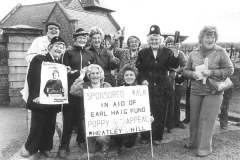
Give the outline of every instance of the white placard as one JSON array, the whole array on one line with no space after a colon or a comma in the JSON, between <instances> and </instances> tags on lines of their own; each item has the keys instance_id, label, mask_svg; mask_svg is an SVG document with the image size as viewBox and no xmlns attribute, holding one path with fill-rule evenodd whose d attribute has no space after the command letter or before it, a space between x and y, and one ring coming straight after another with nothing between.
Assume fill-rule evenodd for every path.
<instances>
[{"instance_id":1,"label":"white placard","mask_svg":"<svg viewBox=\"0 0 240 160\"><path fill-rule=\"evenodd\" d=\"M44 62L42 64L41 74L41 78L40 97L40 103L43 104L63 104L68 103L68 94L67 75L67 71L65 65L60 64L56 63Z\"/></svg>"},{"instance_id":2,"label":"white placard","mask_svg":"<svg viewBox=\"0 0 240 160\"><path fill-rule=\"evenodd\" d=\"M149 94L147 86L133 86L129 87L118 87L110 88L88 89L84 89L84 99L85 115L86 135L87 137L109 135L113 135L131 133L138 132L147 131L151 130L150 113Z\"/></svg>"}]
</instances>

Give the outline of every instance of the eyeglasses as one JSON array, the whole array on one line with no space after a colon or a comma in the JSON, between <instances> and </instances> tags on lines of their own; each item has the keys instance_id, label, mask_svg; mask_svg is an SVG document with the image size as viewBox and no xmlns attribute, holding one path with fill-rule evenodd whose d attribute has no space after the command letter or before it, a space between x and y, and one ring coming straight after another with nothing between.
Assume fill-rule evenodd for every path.
<instances>
[{"instance_id":1,"label":"eyeglasses","mask_svg":"<svg viewBox=\"0 0 240 160\"><path fill-rule=\"evenodd\" d=\"M128 42L132 44L136 43L136 44L140 42L138 41L130 41Z\"/></svg>"},{"instance_id":2,"label":"eyeglasses","mask_svg":"<svg viewBox=\"0 0 240 160\"><path fill-rule=\"evenodd\" d=\"M57 27L50 27L52 28L48 28L48 30L59 30L59 28Z\"/></svg>"},{"instance_id":3,"label":"eyeglasses","mask_svg":"<svg viewBox=\"0 0 240 160\"><path fill-rule=\"evenodd\" d=\"M80 36L82 37L78 37L75 39L80 40L86 40L87 38L88 37L84 37Z\"/></svg>"}]
</instances>

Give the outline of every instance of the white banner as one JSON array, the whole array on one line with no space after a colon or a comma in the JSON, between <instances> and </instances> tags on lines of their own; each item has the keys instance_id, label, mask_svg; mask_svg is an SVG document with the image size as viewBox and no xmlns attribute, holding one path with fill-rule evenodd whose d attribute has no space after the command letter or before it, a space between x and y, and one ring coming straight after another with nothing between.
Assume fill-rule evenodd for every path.
<instances>
[{"instance_id":1,"label":"white banner","mask_svg":"<svg viewBox=\"0 0 240 160\"><path fill-rule=\"evenodd\" d=\"M43 104L63 104L68 103L68 94L67 75L67 71L65 65L60 64L56 63L44 62L42 64L41 74L41 78L40 97L40 103Z\"/></svg>"},{"instance_id":2,"label":"white banner","mask_svg":"<svg viewBox=\"0 0 240 160\"><path fill-rule=\"evenodd\" d=\"M147 131L151 130L150 113L149 94L147 86L134 86L130 87L116 87L110 88L88 89L84 89L84 99L85 115L86 135L87 137L107 135L111 135L131 133L138 132Z\"/></svg>"}]
</instances>

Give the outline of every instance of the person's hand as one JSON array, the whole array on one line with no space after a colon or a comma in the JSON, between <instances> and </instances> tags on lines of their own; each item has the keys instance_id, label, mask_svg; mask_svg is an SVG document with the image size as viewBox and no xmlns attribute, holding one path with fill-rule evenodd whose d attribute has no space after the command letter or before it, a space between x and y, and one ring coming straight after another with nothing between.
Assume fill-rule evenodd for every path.
<instances>
[{"instance_id":1,"label":"person's hand","mask_svg":"<svg viewBox=\"0 0 240 160\"><path fill-rule=\"evenodd\" d=\"M196 72L193 72L193 78L197 80L202 76L202 73L198 72L194 71Z\"/></svg>"},{"instance_id":2,"label":"person's hand","mask_svg":"<svg viewBox=\"0 0 240 160\"><path fill-rule=\"evenodd\" d=\"M154 117L152 116L150 116L150 122L152 123L154 121Z\"/></svg>"},{"instance_id":3,"label":"person's hand","mask_svg":"<svg viewBox=\"0 0 240 160\"><path fill-rule=\"evenodd\" d=\"M83 80L85 76L86 72L86 68L83 68L80 72L79 80L80 79L82 79Z\"/></svg>"},{"instance_id":4,"label":"person's hand","mask_svg":"<svg viewBox=\"0 0 240 160\"><path fill-rule=\"evenodd\" d=\"M71 70L71 67L70 66L66 66L67 72L68 74Z\"/></svg>"},{"instance_id":5,"label":"person's hand","mask_svg":"<svg viewBox=\"0 0 240 160\"><path fill-rule=\"evenodd\" d=\"M72 46L68 46L67 50L72 50L74 48Z\"/></svg>"},{"instance_id":6,"label":"person's hand","mask_svg":"<svg viewBox=\"0 0 240 160\"><path fill-rule=\"evenodd\" d=\"M114 56L113 51L114 50L108 50L109 57L110 56Z\"/></svg>"},{"instance_id":7,"label":"person's hand","mask_svg":"<svg viewBox=\"0 0 240 160\"><path fill-rule=\"evenodd\" d=\"M39 104L40 102L39 97L38 97L34 99L33 98L33 102Z\"/></svg>"},{"instance_id":8,"label":"person's hand","mask_svg":"<svg viewBox=\"0 0 240 160\"><path fill-rule=\"evenodd\" d=\"M149 85L148 81L146 80L145 79L142 83L142 85Z\"/></svg>"},{"instance_id":9,"label":"person's hand","mask_svg":"<svg viewBox=\"0 0 240 160\"><path fill-rule=\"evenodd\" d=\"M77 72L77 70L73 70L68 73L72 74L74 73Z\"/></svg>"},{"instance_id":10,"label":"person's hand","mask_svg":"<svg viewBox=\"0 0 240 160\"><path fill-rule=\"evenodd\" d=\"M212 71L210 70L205 70L207 71L203 71L202 73L204 77L211 77L212 73Z\"/></svg>"}]
</instances>

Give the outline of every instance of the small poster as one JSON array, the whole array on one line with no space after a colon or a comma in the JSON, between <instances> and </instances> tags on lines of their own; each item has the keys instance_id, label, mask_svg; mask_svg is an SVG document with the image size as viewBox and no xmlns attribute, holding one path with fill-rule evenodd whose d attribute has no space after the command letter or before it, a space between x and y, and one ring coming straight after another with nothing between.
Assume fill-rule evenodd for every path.
<instances>
[{"instance_id":1,"label":"small poster","mask_svg":"<svg viewBox=\"0 0 240 160\"><path fill-rule=\"evenodd\" d=\"M85 116L86 136L89 137L97 136L110 135L125 134L130 133L147 131L151 130L150 113L150 108L148 88L147 86L132 86L130 87L118 87L108 88L88 89L84 89L84 98Z\"/></svg>"},{"instance_id":2,"label":"small poster","mask_svg":"<svg viewBox=\"0 0 240 160\"><path fill-rule=\"evenodd\" d=\"M68 103L68 94L67 75L67 70L65 66L61 64L48 62L44 62L42 63L41 76L40 96L40 103L43 104L64 104Z\"/></svg>"}]
</instances>

